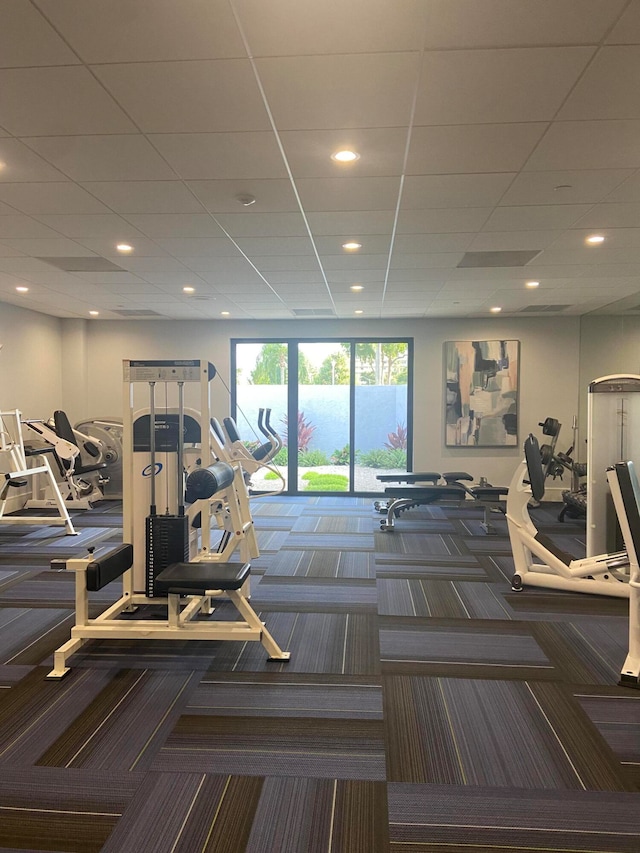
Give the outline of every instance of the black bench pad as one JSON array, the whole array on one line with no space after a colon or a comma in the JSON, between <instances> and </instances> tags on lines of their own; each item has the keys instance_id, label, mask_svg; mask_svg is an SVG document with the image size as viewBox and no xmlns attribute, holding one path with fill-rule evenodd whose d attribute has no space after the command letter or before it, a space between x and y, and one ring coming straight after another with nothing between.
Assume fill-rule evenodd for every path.
<instances>
[{"instance_id":1,"label":"black bench pad","mask_svg":"<svg viewBox=\"0 0 640 853\"><path fill-rule=\"evenodd\" d=\"M394 482L403 483L401 482L411 483L428 482L436 484L441 476L439 472L405 472L397 474L385 474L377 475L376 479L383 483Z\"/></svg>"},{"instance_id":2,"label":"black bench pad","mask_svg":"<svg viewBox=\"0 0 640 853\"><path fill-rule=\"evenodd\" d=\"M485 487L478 486L472 487L469 490L477 500L484 501L498 501L507 495L508 491L508 487L501 487L487 486Z\"/></svg>"},{"instance_id":3,"label":"black bench pad","mask_svg":"<svg viewBox=\"0 0 640 853\"><path fill-rule=\"evenodd\" d=\"M133 562L133 545L125 543L107 554L99 560L95 560L88 564L86 571L86 587L88 591L97 591L119 577L130 568Z\"/></svg>"},{"instance_id":4,"label":"black bench pad","mask_svg":"<svg viewBox=\"0 0 640 853\"><path fill-rule=\"evenodd\" d=\"M185 595L203 594L208 590L237 590L244 584L250 573L250 563L219 563L204 561L200 562L191 562L173 563L159 573L154 579L154 594L166 594L171 593Z\"/></svg>"},{"instance_id":5,"label":"black bench pad","mask_svg":"<svg viewBox=\"0 0 640 853\"><path fill-rule=\"evenodd\" d=\"M408 485L404 486L393 486L385 488L385 495L391 498L398 499L407 499L421 502L422 503L434 503L440 501L461 501L465 500L466 492L462 486L448 485L437 485L429 486Z\"/></svg>"}]
</instances>

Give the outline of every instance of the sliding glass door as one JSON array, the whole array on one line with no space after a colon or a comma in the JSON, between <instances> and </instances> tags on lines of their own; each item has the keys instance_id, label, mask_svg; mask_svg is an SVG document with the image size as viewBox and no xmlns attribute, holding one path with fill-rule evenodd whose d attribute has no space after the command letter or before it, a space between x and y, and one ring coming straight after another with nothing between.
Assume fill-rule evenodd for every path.
<instances>
[{"instance_id":1,"label":"sliding glass door","mask_svg":"<svg viewBox=\"0 0 640 853\"><path fill-rule=\"evenodd\" d=\"M241 435L249 447L259 444L258 415L260 409L271 409L271 424L282 437L283 447L271 464L271 471L257 471L252 477L253 491L272 491L281 487L290 495L302 492L365 494L382 490L377 474L404 471L411 465L411 431L410 402L412 347L410 340L326 340L232 341L233 388L232 405Z\"/></svg>"}]
</instances>

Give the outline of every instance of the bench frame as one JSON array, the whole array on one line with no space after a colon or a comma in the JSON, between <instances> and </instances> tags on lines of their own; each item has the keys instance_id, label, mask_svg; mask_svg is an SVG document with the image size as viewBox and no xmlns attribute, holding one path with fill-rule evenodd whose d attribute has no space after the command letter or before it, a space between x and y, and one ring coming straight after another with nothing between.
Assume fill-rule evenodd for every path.
<instances>
[{"instance_id":1,"label":"bench frame","mask_svg":"<svg viewBox=\"0 0 640 853\"><path fill-rule=\"evenodd\" d=\"M169 592L166 598L152 597L132 592L131 565L133 550L131 546L123 545L96 561L92 553L82 558L52 561L52 569L72 571L75 575L75 620L70 640L54 652L54 665L46 679L59 680L69 672L68 659L90 639L198 640L260 641L271 660L288 661L291 654L282 650L253 609L242 588L208 589L186 596ZM89 591L95 591L113 580L117 571L122 577L123 588L121 597L94 619L89 616ZM199 615L210 616L213 612L212 599L221 597L230 600L241 618L238 622L197 620ZM167 605L167 620L120 619L123 614L136 612L138 605ZM102 585L90 590L88 584L88 569L102 565L113 568ZM211 579L215 580L216 572L222 572L224 567L234 566L239 576L246 564L220 564L204 560L197 563L211 565ZM249 575L250 565L245 574Z\"/></svg>"}]
</instances>

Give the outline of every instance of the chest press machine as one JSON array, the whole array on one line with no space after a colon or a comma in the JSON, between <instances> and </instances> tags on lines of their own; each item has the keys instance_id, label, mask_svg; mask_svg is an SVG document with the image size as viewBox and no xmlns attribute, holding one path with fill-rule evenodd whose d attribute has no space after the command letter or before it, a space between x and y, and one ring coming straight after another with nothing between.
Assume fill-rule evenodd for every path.
<instances>
[{"instance_id":1,"label":"chest press machine","mask_svg":"<svg viewBox=\"0 0 640 853\"><path fill-rule=\"evenodd\" d=\"M217 371L207 360L124 361L123 478L124 539L130 541L96 560L92 552L83 558L52 561L52 568L74 571L76 621L69 641L54 653L54 667L46 678L59 680L69 671L68 660L88 639L225 640L261 642L270 660L287 661L291 653L282 650L249 603L250 559L259 555L242 466L225 457L224 446L211 427L210 383ZM96 618L89 618L89 594L119 578L123 579L121 597ZM225 596L233 605L241 618L234 622L209 618L213 612L212 599ZM167 606L167 620L118 618L148 604ZM149 410L133 415L134 388L146 385L149 391ZM199 390L200 412L185 414L184 393L186 384ZM164 386L165 414L156 416L156 384ZM214 520L223 535L217 548L211 547L211 527ZM169 412L169 394L177 393L175 412ZM167 508L164 514L157 513L158 494ZM241 561L229 563L228 559L237 548ZM186 478L185 457L191 460ZM197 432L189 419L200 422ZM191 502L186 509L185 494Z\"/></svg>"}]
</instances>

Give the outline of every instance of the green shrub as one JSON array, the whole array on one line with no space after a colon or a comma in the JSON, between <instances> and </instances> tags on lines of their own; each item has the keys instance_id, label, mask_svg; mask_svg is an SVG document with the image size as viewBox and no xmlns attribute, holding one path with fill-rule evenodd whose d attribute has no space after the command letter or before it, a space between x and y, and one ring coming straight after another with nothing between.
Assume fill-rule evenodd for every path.
<instances>
[{"instance_id":1,"label":"green shrub","mask_svg":"<svg viewBox=\"0 0 640 853\"><path fill-rule=\"evenodd\" d=\"M376 449L359 453L359 463L365 467L385 469L397 468L402 469L406 469L406 464L407 460L406 451L397 449Z\"/></svg>"},{"instance_id":2,"label":"green shrub","mask_svg":"<svg viewBox=\"0 0 640 853\"><path fill-rule=\"evenodd\" d=\"M330 460L332 464L337 465L348 465L350 460L350 447L348 443L340 450L336 449L332 454Z\"/></svg>"},{"instance_id":3,"label":"green shrub","mask_svg":"<svg viewBox=\"0 0 640 853\"><path fill-rule=\"evenodd\" d=\"M327 456L323 451L317 450L312 450L308 451L303 451L298 453L298 465L301 467L312 467L325 466L329 464L329 460Z\"/></svg>"},{"instance_id":4,"label":"green shrub","mask_svg":"<svg viewBox=\"0 0 640 853\"><path fill-rule=\"evenodd\" d=\"M268 471L264 476L265 481L266 480L279 480L281 479L277 473L273 471Z\"/></svg>"},{"instance_id":5,"label":"green shrub","mask_svg":"<svg viewBox=\"0 0 640 853\"><path fill-rule=\"evenodd\" d=\"M278 452L274 458L273 457L272 463L279 466L286 466L288 463L288 450L287 446L283 446Z\"/></svg>"}]
</instances>

